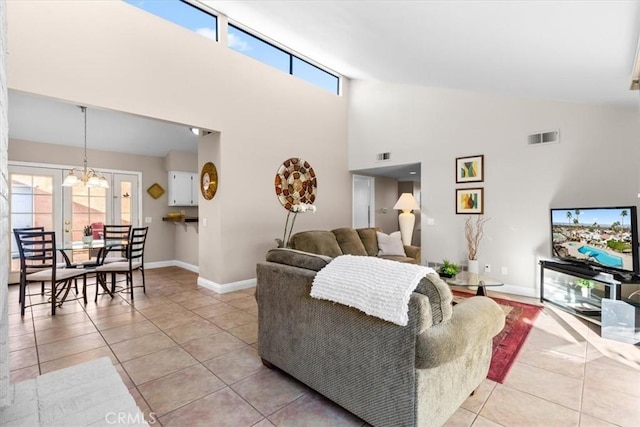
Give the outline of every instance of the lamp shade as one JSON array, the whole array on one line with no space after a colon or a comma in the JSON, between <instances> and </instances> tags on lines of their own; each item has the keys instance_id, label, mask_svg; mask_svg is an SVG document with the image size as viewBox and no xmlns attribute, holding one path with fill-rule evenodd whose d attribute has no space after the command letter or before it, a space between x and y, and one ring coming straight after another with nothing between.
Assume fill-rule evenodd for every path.
<instances>
[{"instance_id":1,"label":"lamp shade","mask_svg":"<svg viewBox=\"0 0 640 427\"><path fill-rule=\"evenodd\" d=\"M420 208L415 199L411 193L402 193L400 197L392 209L398 210L402 210L404 212L409 212L412 210L419 210Z\"/></svg>"}]
</instances>

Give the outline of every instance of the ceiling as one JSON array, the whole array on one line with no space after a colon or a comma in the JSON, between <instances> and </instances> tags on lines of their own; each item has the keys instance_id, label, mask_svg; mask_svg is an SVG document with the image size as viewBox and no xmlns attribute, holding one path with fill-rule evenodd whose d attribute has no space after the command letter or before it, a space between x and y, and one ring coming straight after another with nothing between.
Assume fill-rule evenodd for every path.
<instances>
[{"instance_id":1,"label":"ceiling","mask_svg":"<svg viewBox=\"0 0 640 427\"><path fill-rule=\"evenodd\" d=\"M358 1L277 0L200 0L206 5L339 73L351 78L414 85L442 87L584 103L599 103L639 108L638 92L629 91L640 27L640 2L603 0L581 1L485 1L481 0L451 1L362 0Z\"/></svg>"},{"instance_id":2,"label":"ceiling","mask_svg":"<svg viewBox=\"0 0 640 427\"><path fill-rule=\"evenodd\" d=\"M188 126L175 124L119 112L88 107L87 112L87 148L164 157L171 151L197 152L197 136L189 130ZM8 116L10 138L46 143L82 147L84 142L83 116L81 110L77 105L18 91L10 90Z\"/></svg>"},{"instance_id":3,"label":"ceiling","mask_svg":"<svg viewBox=\"0 0 640 427\"><path fill-rule=\"evenodd\" d=\"M629 91L640 27L640 1L512 1L340 1L334 0L264 1L204 0L201 2L235 21L349 78L415 85L432 86L583 103L604 104L638 109L640 91ZM171 150L196 152L198 139L188 131L188 125L169 123L112 111L88 108L88 148L160 156L164 156ZM82 115L76 105L9 90L9 138L78 146L83 144ZM387 173L407 174L401 169Z\"/></svg>"}]
</instances>

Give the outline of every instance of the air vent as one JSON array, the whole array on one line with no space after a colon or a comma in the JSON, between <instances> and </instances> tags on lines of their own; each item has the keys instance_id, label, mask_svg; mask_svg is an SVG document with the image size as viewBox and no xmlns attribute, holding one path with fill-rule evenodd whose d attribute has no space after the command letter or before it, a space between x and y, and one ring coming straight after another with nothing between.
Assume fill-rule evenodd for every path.
<instances>
[{"instance_id":1,"label":"air vent","mask_svg":"<svg viewBox=\"0 0 640 427\"><path fill-rule=\"evenodd\" d=\"M390 160L390 152L384 152L386 153L381 153L377 154L377 160L379 161L383 161Z\"/></svg>"},{"instance_id":2,"label":"air vent","mask_svg":"<svg viewBox=\"0 0 640 427\"><path fill-rule=\"evenodd\" d=\"M560 141L559 134L559 130L553 130L555 131L550 131L532 134L528 136L528 145L538 145L552 143L559 143Z\"/></svg>"}]
</instances>

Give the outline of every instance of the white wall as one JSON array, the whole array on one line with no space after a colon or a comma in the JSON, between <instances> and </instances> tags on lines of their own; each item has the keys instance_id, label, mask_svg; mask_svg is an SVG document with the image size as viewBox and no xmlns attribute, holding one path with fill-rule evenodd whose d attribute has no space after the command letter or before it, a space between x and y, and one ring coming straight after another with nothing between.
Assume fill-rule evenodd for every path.
<instances>
[{"instance_id":1,"label":"white wall","mask_svg":"<svg viewBox=\"0 0 640 427\"><path fill-rule=\"evenodd\" d=\"M336 228L350 223L351 190L351 181L347 166L347 97L334 95L176 25L122 2L8 2L8 37L11 54L8 60L9 88L66 100L85 105L111 109L218 131L220 142L220 184L216 202L200 200L199 215L209 220L208 227L200 227L200 277L221 284L255 278L255 265L274 244L273 238L280 236L286 214L275 197L273 182L278 165L289 157L302 157L311 163L318 177L318 212L314 215L303 215L297 221L296 230ZM214 263L211 252L203 253L203 239L209 245L220 245ZM199 167L207 160L198 155ZM345 94L349 85L344 81Z\"/></svg>"},{"instance_id":2,"label":"white wall","mask_svg":"<svg viewBox=\"0 0 640 427\"><path fill-rule=\"evenodd\" d=\"M349 169L354 170L375 167L375 153L390 151L394 164L422 162L422 219L434 218L435 226L422 226L422 253L426 261L440 261L445 258L466 264L466 254L463 230L465 216L455 214L455 188L475 186L455 184L455 157L485 154L485 181L479 185L485 188L485 213L490 217L479 253L480 264L492 264L492 274L506 283L504 290L521 294L538 295L538 259L550 256L549 207L638 204L640 144L638 112L633 110L516 98L452 90L377 83L352 82L349 113ZM535 147L526 146L526 136L532 132L560 129L562 143ZM508 267L508 276L500 275L500 266Z\"/></svg>"}]
</instances>

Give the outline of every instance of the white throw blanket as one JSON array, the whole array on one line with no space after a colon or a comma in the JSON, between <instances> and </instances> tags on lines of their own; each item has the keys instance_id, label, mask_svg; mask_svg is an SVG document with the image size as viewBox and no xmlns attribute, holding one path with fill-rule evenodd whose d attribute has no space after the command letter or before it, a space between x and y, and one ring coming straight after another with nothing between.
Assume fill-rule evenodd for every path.
<instances>
[{"instance_id":1,"label":"white throw blanket","mask_svg":"<svg viewBox=\"0 0 640 427\"><path fill-rule=\"evenodd\" d=\"M411 294L423 277L430 273L436 273L431 268L368 256L343 255L336 258L316 274L310 294L312 298L328 300L359 309L365 313L391 322L403 326L408 325L408 304Z\"/></svg>"}]
</instances>

